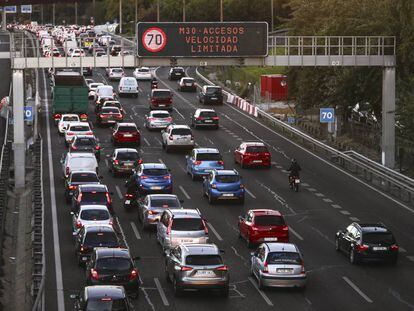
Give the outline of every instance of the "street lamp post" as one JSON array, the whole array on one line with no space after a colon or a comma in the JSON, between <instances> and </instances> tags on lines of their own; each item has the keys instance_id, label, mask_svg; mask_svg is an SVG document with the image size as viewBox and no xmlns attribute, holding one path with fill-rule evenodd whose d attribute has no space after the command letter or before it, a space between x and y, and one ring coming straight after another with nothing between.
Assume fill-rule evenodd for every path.
<instances>
[{"instance_id":1,"label":"street lamp post","mask_svg":"<svg viewBox=\"0 0 414 311\"><path fill-rule=\"evenodd\" d=\"M220 21L223 22L223 0L220 0Z\"/></svg>"},{"instance_id":2,"label":"street lamp post","mask_svg":"<svg viewBox=\"0 0 414 311\"><path fill-rule=\"evenodd\" d=\"M157 0L157 22L160 22L160 0Z\"/></svg>"},{"instance_id":3,"label":"street lamp post","mask_svg":"<svg viewBox=\"0 0 414 311\"><path fill-rule=\"evenodd\" d=\"M182 17L184 23L186 20L186 2L187 1L183 0L183 10Z\"/></svg>"},{"instance_id":4,"label":"street lamp post","mask_svg":"<svg viewBox=\"0 0 414 311\"><path fill-rule=\"evenodd\" d=\"M121 35L122 33L122 0L119 0L119 31Z\"/></svg>"},{"instance_id":5,"label":"street lamp post","mask_svg":"<svg viewBox=\"0 0 414 311\"><path fill-rule=\"evenodd\" d=\"M135 18L134 22L135 20L134 26L134 30L137 24L138 18L138 0L135 0Z\"/></svg>"},{"instance_id":6,"label":"street lamp post","mask_svg":"<svg viewBox=\"0 0 414 311\"><path fill-rule=\"evenodd\" d=\"M270 0L271 4L271 31L275 30L274 29L274 0Z\"/></svg>"}]
</instances>

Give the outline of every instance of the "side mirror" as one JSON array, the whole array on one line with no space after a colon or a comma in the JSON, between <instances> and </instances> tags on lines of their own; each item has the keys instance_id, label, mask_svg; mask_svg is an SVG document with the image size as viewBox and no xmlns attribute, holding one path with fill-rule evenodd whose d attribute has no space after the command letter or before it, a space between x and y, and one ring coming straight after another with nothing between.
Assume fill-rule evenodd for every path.
<instances>
[{"instance_id":1,"label":"side mirror","mask_svg":"<svg viewBox=\"0 0 414 311\"><path fill-rule=\"evenodd\" d=\"M243 221L244 219L244 217L240 215L238 218L239 218L239 221Z\"/></svg>"},{"instance_id":2,"label":"side mirror","mask_svg":"<svg viewBox=\"0 0 414 311\"><path fill-rule=\"evenodd\" d=\"M75 213L71 211L70 213L73 217L74 214Z\"/></svg>"},{"instance_id":3,"label":"side mirror","mask_svg":"<svg viewBox=\"0 0 414 311\"><path fill-rule=\"evenodd\" d=\"M221 249L220 250L219 249L220 253L225 254L225 250Z\"/></svg>"},{"instance_id":4,"label":"side mirror","mask_svg":"<svg viewBox=\"0 0 414 311\"><path fill-rule=\"evenodd\" d=\"M179 201L182 205L184 202L184 200L180 199Z\"/></svg>"},{"instance_id":5,"label":"side mirror","mask_svg":"<svg viewBox=\"0 0 414 311\"><path fill-rule=\"evenodd\" d=\"M78 299L79 297L79 295L77 294L71 294L70 297L72 299Z\"/></svg>"}]
</instances>

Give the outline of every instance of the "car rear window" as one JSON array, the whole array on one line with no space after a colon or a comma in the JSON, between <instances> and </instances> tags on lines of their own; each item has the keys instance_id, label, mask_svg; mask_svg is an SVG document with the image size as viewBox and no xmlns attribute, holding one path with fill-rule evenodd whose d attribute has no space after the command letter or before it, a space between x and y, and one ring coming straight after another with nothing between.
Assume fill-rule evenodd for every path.
<instances>
[{"instance_id":1,"label":"car rear window","mask_svg":"<svg viewBox=\"0 0 414 311\"><path fill-rule=\"evenodd\" d=\"M63 116L63 121L79 121L79 117L75 116L65 116L64 118Z\"/></svg>"},{"instance_id":2,"label":"car rear window","mask_svg":"<svg viewBox=\"0 0 414 311\"><path fill-rule=\"evenodd\" d=\"M137 72L146 73L150 72L150 70L146 68L141 68L137 70L139 71Z\"/></svg>"},{"instance_id":3,"label":"car rear window","mask_svg":"<svg viewBox=\"0 0 414 311\"><path fill-rule=\"evenodd\" d=\"M131 260L128 258L114 257L111 257L107 258L102 258L97 260L96 267L98 270L115 271L123 271L132 269L132 267Z\"/></svg>"},{"instance_id":4,"label":"car rear window","mask_svg":"<svg viewBox=\"0 0 414 311\"><path fill-rule=\"evenodd\" d=\"M157 168L153 168L149 169L144 169L143 172L144 175L155 176L160 176L168 174L168 173L167 169Z\"/></svg>"},{"instance_id":5,"label":"car rear window","mask_svg":"<svg viewBox=\"0 0 414 311\"><path fill-rule=\"evenodd\" d=\"M96 174L92 173L75 173L77 174L72 174L71 182L99 182L99 180Z\"/></svg>"},{"instance_id":6,"label":"car rear window","mask_svg":"<svg viewBox=\"0 0 414 311\"><path fill-rule=\"evenodd\" d=\"M171 116L167 113L154 113L153 112L152 117L157 118L167 118Z\"/></svg>"},{"instance_id":7,"label":"car rear window","mask_svg":"<svg viewBox=\"0 0 414 311\"><path fill-rule=\"evenodd\" d=\"M185 83L193 83L194 81L194 79L190 78L184 78L182 81Z\"/></svg>"},{"instance_id":8,"label":"car rear window","mask_svg":"<svg viewBox=\"0 0 414 311\"><path fill-rule=\"evenodd\" d=\"M127 160L135 161L139 159L139 154L135 152L122 152L117 154L117 158L118 160L122 160L129 161Z\"/></svg>"},{"instance_id":9,"label":"car rear window","mask_svg":"<svg viewBox=\"0 0 414 311\"><path fill-rule=\"evenodd\" d=\"M222 265L223 263L221 256L217 255L188 255L186 258L186 264L188 265L199 266L218 265Z\"/></svg>"},{"instance_id":10,"label":"car rear window","mask_svg":"<svg viewBox=\"0 0 414 311\"><path fill-rule=\"evenodd\" d=\"M75 145L78 146L94 146L96 143L94 138L77 138L75 141Z\"/></svg>"},{"instance_id":11,"label":"car rear window","mask_svg":"<svg viewBox=\"0 0 414 311\"><path fill-rule=\"evenodd\" d=\"M196 160L199 161L220 161L222 160L222 156L218 153L198 153L196 156Z\"/></svg>"},{"instance_id":12,"label":"car rear window","mask_svg":"<svg viewBox=\"0 0 414 311\"><path fill-rule=\"evenodd\" d=\"M123 81L124 85L131 86L135 86L137 84L135 79L126 79L124 80Z\"/></svg>"},{"instance_id":13,"label":"car rear window","mask_svg":"<svg viewBox=\"0 0 414 311\"><path fill-rule=\"evenodd\" d=\"M204 225L201 219L199 218L174 218L171 229L177 231L197 231L204 230Z\"/></svg>"},{"instance_id":14,"label":"car rear window","mask_svg":"<svg viewBox=\"0 0 414 311\"><path fill-rule=\"evenodd\" d=\"M91 247L104 246L116 247L119 244L117 240L116 236L114 232L107 231L105 232L87 232L86 236L85 237L84 244Z\"/></svg>"},{"instance_id":15,"label":"car rear window","mask_svg":"<svg viewBox=\"0 0 414 311\"><path fill-rule=\"evenodd\" d=\"M363 233L362 239L364 243L374 243L372 244L385 243L390 244L395 243L395 240L392 234L390 233L385 233L373 232L371 233Z\"/></svg>"},{"instance_id":16,"label":"car rear window","mask_svg":"<svg viewBox=\"0 0 414 311\"><path fill-rule=\"evenodd\" d=\"M99 300L89 298L87 303L86 310L87 311L126 311L128 310L124 299L108 300L110 299L106 297L101 300Z\"/></svg>"},{"instance_id":17,"label":"car rear window","mask_svg":"<svg viewBox=\"0 0 414 311\"><path fill-rule=\"evenodd\" d=\"M83 168L94 168L92 167L96 166L96 162L95 158L83 157L79 158L72 158L69 162L69 167L74 168L75 168L74 171L79 170Z\"/></svg>"},{"instance_id":18,"label":"car rear window","mask_svg":"<svg viewBox=\"0 0 414 311\"><path fill-rule=\"evenodd\" d=\"M238 175L217 175L216 177L216 181L222 183L231 183L238 182L240 179Z\"/></svg>"},{"instance_id":19,"label":"car rear window","mask_svg":"<svg viewBox=\"0 0 414 311\"><path fill-rule=\"evenodd\" d=\"M87 202L102 203L106 203L107 201L106 193L104 192L99 192L94 191L90 192L82 192L82 202Z\"/></svg>"},{"instance_id":20,"label":"car rear window","mask_svg":"<svg viewBox=\"0 0 414 311\"><path fill-rule=\"evenodd\" d=\"M254 153L261 153L268 152L268 150L266 146L248 146L246 149L247 152Z\"/></svg>"},{"instance_id":21,"label":"car rear window","mask_svg":"<svg viewBox=\"0 0 414 311\"><path fill-rule=\"evenodd\" d=\"M113 46L113 50L117 51L117 52L121 51L121 47L119 46Z\"/></svg>"},{"instance_id":22,"label":"car rear window","mask_svg":"<svg viewBox=\"0 0 414 311\"><path fill-rule=\"evenodd\" d=\"M154 98L159 99L166 99L171 98L171 92L166 90L164 91L154 91L152 95L153 95Z\"/></svg>"},{"instance_id":23,"label":"car rear window","mask_svg":"<svg viewBox=\"0 0 414 311\"><path fill-rule=\"evenodd\" d=\"M221 94L221 88L219 87L210 87L206 88L206 94Z\"/></svg>"},{"instance_id":24,"label":"car rear window","mask_svg":"<svg viewBox=\"0 0 414 311\"><path fill-rule=\"evenodd\" d=\"M186 128L175 128L177 129L172 129L172 135L180 135L187 136L191 135L191 130Z\"/></svg>"},{"instance_id":25,"label":"car rear window","mask_svg":"<svg viewBox=\"0 0 414 311\"><path fill-rule=\"evenodd\" d=\"M260 226L272 226L285 225L284 219L282 217L274 215L265 215L261 216L255 216L254 221L255 225Z\"/></svg>"},{"instance_id":26,"label":"car rear window","mask_svg":"<svg viewBox=\"0 0 414 311\"><path fill-rule=\"evenodd\" d=\"M105 102L103 107L114 107L121 108L121 106L119 102Z\"/></svg>"},{"instance_id":27,"label":"car rear window","mask_svg":"<svg viewBox=\"0 0 414 311\"><path fill-rule=\"evenodd\" d=\"M204 111L200 113L201 118L202 117L209 118L215 117L217 116L216 112L208 111Z\"/></svg>"},{"instance_id":28,"label":"car rear window","mask_svg":"<svg viewBox=\"0 0 414 311\"><path fill-rule=\"evenodd\" d=\"M175 198L170 198L154 197L156 198L151 198L151 206L153 207L172 208L176 208L180 207L180 202Z\"/></svg>"},{"instance_id":29,"label":"car rear window","mask_svg":"<svg viewBox=\"0 0 414 311\"><path fill-rule=\"evenodd\" d=\"M102 109L102 113L105 114L114 113L118 113L120 112L118 108L114 107L106 107Z\"/></svg>"},{"instance_id":30,"label":"car rear window","mask_svg":"<svg viewBox=\"0 0 414 311\"><path fill-rule=\"evenodd\" d=\"M269 264L301 264L302 261L300 256L299 253L293 252L270 252L267 257L266 262Z\"/></svg>"},{"instance_id":31,"label":"car rear window","mask_svg":"<svg viewBox=\"0 0 414 311\"><path fill-rule=\"evenodd\" d=\"M70 126L70 129L68 130L73 131L79 132L84 131L89 131L89 127L87 126L82 126L76 125L78 126Z\"/></svg>"},{"instance_id":32,"label":"car rear window","mask_svg":"<svg viewBox=\"0 0 414 311\"><path fill-rule=\"evenodd\" d=\"M90 209L86 210L83 210L81 213L80 217L82 220L91 221L95 221L108 220L110 216L109 215L108 211L100 209Z\"/></svg>"},{"instance_id":33,"label":"car rear window","mask_svg":"<svg viewBox=\"0 0 414 311\"><path fill-rule=\"evenodd\" d=\"M121 73L124 71L121 69L112 69L112 72L115 73Z\"/></svg>"},{"instance_id":34,"label":"car rear window","mask_svg":"<svg viewBox=\"0 0 414 311\"><path fill-rule=\"evenodd\" d=\"M119 132L133 132L137 131L137 128L133 126L119 126L118 129Z\"/></svg>"},{"instance_id":35,"label":"car rear window","mask_svg":"<svg viewBox=\"0 0 414 311\"><path fill-rule=\"evenodd\" d=\"M172 72L177 73L182 73L185 71L181 68L173 68Z\"/></svg>"},{"instance_id":36,"label":"car rear window","mask_svg":"<svg viewBox=\"0 0 414 311\"><path fill-rule=\"evenodd\" d=\"M101 97L109 96L112 96L113 94L113 89L111 88L100 88L99 87L98 92Z\"/></svg>"}]
</instances>

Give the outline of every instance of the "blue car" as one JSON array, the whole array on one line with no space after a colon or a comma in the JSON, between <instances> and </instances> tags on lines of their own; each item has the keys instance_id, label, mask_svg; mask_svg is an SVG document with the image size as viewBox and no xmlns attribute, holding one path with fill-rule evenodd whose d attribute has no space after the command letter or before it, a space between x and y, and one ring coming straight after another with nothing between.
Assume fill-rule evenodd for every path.
<instances>
[{"instance_id":1,"label":"blue car","mask_svg":"<svg viewBox=\"0 0 414 311\"><path fill-rule=\"evenodd\" d=\"M221 200L229 200L233 201L236 200L243 204L244 204L245 194L245 189L241 177L236 170L214 170L210 173L204 178L203 185L203 194L207 197L210 204L212 204L216 201Z\"/></svg>"},{"instance_id":2,"label":"blue car","mask_svg":"<svg viewBox=\"0 0 414 311\"><path fill-rule=\"evenodd\" d=\"M198 176L199 177L206 176L215 169L220 170L224 169L224 163L221 155L218 149L212 148L196 148L192 150L192 151L190 156L186 155L186 169L187 173L191 176L192 180L196 180Z\"/></svg>"},{"instance_id":3,"label":"blue car","mask_svg":"<svg viewBox=\"0 0 414 311\"><path fill-rule=\"evenodd\" d=\"M131 179L136 183L136 188L139 195L142 195L154 193L158 193L171 194L173 190L173 184L172 177L169 171L165 164L161 163L145 163L139 165Z\"/></svg>"}]
</instances>

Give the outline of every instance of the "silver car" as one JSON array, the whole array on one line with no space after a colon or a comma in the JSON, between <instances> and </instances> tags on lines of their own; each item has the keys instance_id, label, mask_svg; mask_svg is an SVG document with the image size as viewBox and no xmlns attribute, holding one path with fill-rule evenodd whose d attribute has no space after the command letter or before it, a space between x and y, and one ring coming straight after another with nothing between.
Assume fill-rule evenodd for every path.
<instances>
[{"instance_id":1,"label":"silver car","mask_svg":"<svg viewBox=\"0 0 414 311\"><path fill-rule=\"evenodd\" d=\"M165 252L174 247L181 244L186 243L202 244L209 243L208 229L205 221L198 210L194 209L167 209L162 214L160 220L157 225L157 239L163 250Z\"/></svg>"},{"instance_id":2,"label":"silver car","mask_svg":"<svg viewBox=\"0 0 414 311\"><path fill-rule=\"evenodd\" d=\"M149 115L145 115L145 126L148 130L157 129L164 129L168 126L173 122L172 118L169 112L165 110L156 110L154 111L150 111Z\"/></svg>"},{"instance_id":3,"label":"silver car","mask_svg":"<svg viewBox=\"0 0 414 311\"><path fill-rule=\"evenodd\" d=\"M139 201L138 214L138 219L142 225L142 229L146 229L152 226L156 226L159 220L162 213L167 209L181 209L183 208L181 204L184 201L179 200L176 195L168 194L151 194L153 195L148 195L141 201Z\"/></svg>"},{"instance_id":4,"label":"silver car","mask_svg":"<svg viewBox=\"0 0 414 311\"><path fill-rule=\"evenodd\" d=\"M251 260L251 274L258 279L258 286L261 290L265 287L299 287L304 288L306 285L307 275L301 253L295 244L289 243L262 243L252 255Z\"/></svg>"},{"instance_id":5,"label":"silver car","mask_svg":"<svg viewBox=\"0 0 414 311\"><path fill-rule=\"evenodd\" d=\"M220 290L223 296L227 297L229 293L229 273L228 268L223 262L220 250L213 244L182 244L170 250L166 255L166 259L165 270L167 281L172 282L175 295L178 296L182 294L183 290L188 289L207 289Z\"/></svg>"},{"instance_id":6,"label":"silver car","mask_svg":"<svg viewBox=\"0 0 414 311\"><path fill-rule=\"evenodd\" d=\"M171 124L166 129L162 131L162 146L168 153L171 148L182 148L193 149L195 144L194 137L191 130L189 126L185 125L181 125Z\"/></svg>"}]
</instances>

